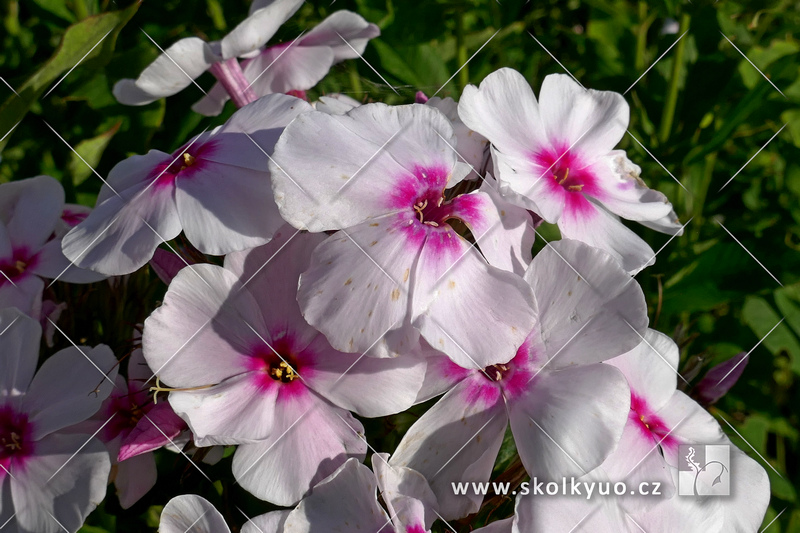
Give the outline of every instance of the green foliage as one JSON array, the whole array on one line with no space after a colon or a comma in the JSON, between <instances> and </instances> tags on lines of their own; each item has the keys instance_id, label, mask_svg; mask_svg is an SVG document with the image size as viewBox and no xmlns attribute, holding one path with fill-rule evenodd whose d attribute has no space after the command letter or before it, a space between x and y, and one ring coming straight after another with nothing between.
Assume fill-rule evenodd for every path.
<instances>
[{"instance_id":1,"label":"green foliage","mask_svg":"<svg viewBox=\"0 0 800 533\"><path fill-rule=\"evenodd\" d=\"M545 75L567 70L589 88L625 92L631 107L630 134L620 145L642 169L645 182L669 195L687 229L675 239L634 227L659 252L656 264L638 276L650 304L652 326L673 336L681 347L683 364L703 365L693 382L709 367L743 351L753 351L741 381L711 411L731 423L747 442L728 430L736 443L768 469L774 497L764 525L787 509L769 528L767 533L800 532L798 418L800 367L800 46L796 39L800 15L789 0L664 1L606 0L440 0L421 2L390 0L308 1L276 37L280 40L292 39L337 9L352 9L381 27L383 35L369 45L363 59L338 65L309 96L341 91L361 101L412 102L416 91L457 98L466 82L476 83L493 70L506 65L521 71L537 91ZM0 6L3 27L0 72L20 96L7 91L0 112L1 182L46 173L62 180L70 200L92 205L101 183L90 167L103 177L122 158L154 148L169 151L206 126L217 124L232 112L231 103L222 117L207 120L188 111L202 93L192 86L170 99L135 108L118 105L110 92L114 81L135 76L159 53L148 37L164 48L182 36L197 35L216 40L247 15L246 0L166 0L121 8L105 0L2 0ZM160 506L177 494L189 491L207 496L234 525L244 521L236 506L250 516L270 510L232 482L229 456L205 470L222 485L209 485L181 456L167 453L159 456L159 486L130 510L121 510L113 495L92 516L83 533L153 531ZM131 345L132 325L144 317L109 309L88 317L64 316L75 334L122 349ZM385 435L372 443L380 451L392 451L400 436L426 406L385 421L364 421L369 434ZM117 306L133 297L154 303L161 286L145 272L119 290ZM504 465L514 465L513 441L506 439L501 455ZM557 238L558 230L545 224L539 231L547 238ZM207 90L214 81L206 74L197 81ZM68 72L51 94L40 97ZM125 328L108 326L124 317ZM680 25L678 34L661 30ZM84 56L108 32L101 44Z\"/></svg>"}]
</instances>

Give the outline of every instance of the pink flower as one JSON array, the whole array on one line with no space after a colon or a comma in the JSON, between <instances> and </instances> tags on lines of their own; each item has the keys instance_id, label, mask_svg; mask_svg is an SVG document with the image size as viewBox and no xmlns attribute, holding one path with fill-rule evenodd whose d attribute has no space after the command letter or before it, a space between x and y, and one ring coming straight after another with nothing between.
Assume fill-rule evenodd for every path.
<instances>
[{"instance_id":1,"label":"pink flower","mask_svg":"<svg viewBox=\"0 0 800 533\"><path fill-rule=\"evenodd\" d=\"M131 273L147 263L160 243L175 238L182 230L193 245L204 253L219 255L266 243L282 222L273 201L267 164L273 146L285 125L311 106L304 101L284 95L270 95L239 110L222 126L197 136L171 155L153 149L146 155L132 157L116 165L112 170L98 197L97 206L87 218L68 233L63 240L64 254L80 266L112 275Z\"/></svg>"},{"instance_id":2,"label":"pink flower","mask_svg":"<svg viewBox=\"0 0 800 533\"><path fill-rule=\"evenodd\" d=\"M173 280L161 306L146 320L143 341L145 359L165 384L178 389L169 394L172 408L189 423L198 445L240 444L233 459L233 474L242 486L260 498L282 505L295 504L315 483L330 474L349 457L363 458L366 450L362 426L348 411L369 417L384 416L402 411L414 404L424 376L425 360L412 354L402 358L381 360L334 351L323 336L303 320L295 298L299 275L307 266L313 249L326 238L322 235L297 234L287 226L266 246L226 256L225 268L206 264L184 268Z\"/></svg>"},{"instance_id":3,"label":"pink flower","mask_svg":"<svg viewBox=\"0 0 800 533\"><path fill-rule=\"evenodd\" d=\"M374 24L369 23L357 14L346 10L341 10L333 13L315 27L295 40L269 46L253 57L243 61L241 65L244 81L256 97L274 93L301 93L312 88L327 75L333 65L345 60L359 57L364 51L369 40L380 35L380 29ZM207 95L191 108L202 115L218 115L231 95L221 82L214 85Z\"/></svg>"},{"instance_id":4,"label":"pink flower","mask_svg":"<svg viewBox=\"0 0 800 533\"><path fill-rule=\"evenodd\" d=\"M74 267L61 251L61 238L56 232L64 204L64 192L59 182L49 176L40 176L0 185L0 308L16 307L34 318L40 318L42 305L43 278L54 279L74 283L89 283L101 280L106 276Z\"/></svg>"},{"instance_id":5,"label":"pink flower","mask_svg":"<svg viewBox=\"0 0 800 533\"><path fill-rule=\"evenodd\" d=\"M524 278L530 284L539 307L537 322L510 361L477 370L460 368L445 358L431 357L419 401L449 391L407 431L392 458L392 465L411 467L426 476L438 500L440 514L446 519L463 517L479 509L482 495L457 496L452 490L451 481L476 482L488 481L509 422L522 463L529 475L548 480L581 475L597 467L614 449L622 431L629 408L629 390L620 371L600 363L636 346L647 325L646 304L641 289L609 254L576 241L564 240L552 243L534 258Z\"/></svg>"},{"instance_id":6,"label":"pink flower","mask_svg":"<svg viewBox=\"0 0 800 533\"><path fill-rule=\"evenodd\" d=\"M631 485L640 480L662 481L663 492L667 498L674 493L673 480L677 474L680 444L701 444L730 443L713 416L677 388L678 346L664 334L649 330L640 344L632 350L607 362L622 371L630 385L631 401L628 419L616 449L603 464L602 468L613 481L625 480ZM755 531L761 523L770 499L769 481L765 470L736 447L731 446L730 498L725 498L719 520L726 525L720 531ZM637 517L650 511L641 502L634 501L626 504ZM702 495L713 491L713 475L706 481L701 480ZM695 499L696 505L701 506L704 499ZM667 501L683 499L677 496Z\"/></svg>"},{"instance_id":7,"label":"pink flower","mask_svg":"<svg viewBox=\"0 0 800 533\"><path fill-rule=\"evenodd\" d=\"M451 123L441 112L427 105L388 106L381 104L366 104L339 116L317 111L304 114L290 124L277 144L271 168L275 197L283 218L295 227L315 232L340 230L315 249L310 267L302 276L297 297L306 320L325 334L334 349L390 357L418 344L420 335L463 367L479 368L511 359L533 324L532 289L518 276L490 265L509 268L509 257L526 257L519 234L510 231L501 245L491 239L502 237L502 210L485 191L458 195L448 191L469 171L451 147L456 143ZM483 255L453 228L463 222L471 231Z\"/></svg>"},{"instance_id":8,"label":"pink flower","mask_svg":"<svg viewBox=\"0 0 800 533\"><path fill-rule=\"evenodd\" d=\"M14 309L0 310L0 401L0 523L22 533L56 533L64 531L75 532L81 527L85 518L104 497L110 468L108 454L100 441L81 434L59 434L59 430L80 422L94 414L111 391L116 373L116 360L108 346L66 348L49 357L36 372L41 329L37 322Z\"/></svg>"},{"instance_id":9,"label":"pink flower","mask_svg":"<svg viewBox=\"0 0 800 533\"><path fill-rule=\"evenodd\" d=\"M627 129L629 117L628 105L620 94L583 89L567 75L549 75L543 81L539 103L522 75L510 68L503 68L486 77L479 87L467 86L459 103L459 116L466 126L485 136L492 144L496 175L508 200L534 211L551 223L557 223L563 237L582 241L605 250L620 260L627 271L634 273L654 262L655 254L645 242L620 222L618 216L640 222L653 229L674 234L682 231L671 205L663 194L648 188L639 177L641 169L627 158L624 151L614 149Z\"/></svg>"},{"instance_id":10,"label":"pink flower","mask_svg":"<svg viewBox=\"0 0 800 533\"><path fill-rule=\"evenodd\" d=\"M147 381L151 378L152 373L143 359L141 348L133 351L128 361L128 377L117 376L115 382L116 386L95 415L90 419L71 430L97 432L98 438L105 443L111 458L112 470L111 478L116 488L120 504L125 509L131 507L155 485L157 476L155 457L151 453L157 449L171 444L187 427L184 421L174 413L168 402L154 403L148 389ZM181 450L173 445L173 451Z\"/></svg>"},{"instance_id":11,"label":"pink flower","mask_svg":"<svg viewBox=\"0 0 800 533\"><path fill-rule=\"evenodd\" d=\"M230 87L233 98L237 100L240 107L254 100L254 93L247 91L237 59L241 57L250 57L257 54L283 23L291 17L302 4L302 0L254 0L251 6L249 16L219 41L208 43L197 37L184 38L171 45L150 64L144 70L136 80L124 79L117 82L112 90L119 103L127 105L145 105L164 97L174 95L190 85L200 75L209 70Z\"/></svg>"}]
</instances>

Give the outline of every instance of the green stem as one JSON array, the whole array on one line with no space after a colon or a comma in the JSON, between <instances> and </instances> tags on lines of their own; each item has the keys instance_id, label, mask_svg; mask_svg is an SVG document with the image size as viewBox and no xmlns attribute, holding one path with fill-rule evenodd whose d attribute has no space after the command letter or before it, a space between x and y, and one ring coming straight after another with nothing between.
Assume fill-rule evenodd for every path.
<instances>
[{"instance_id":1,"label":"green stem","mask_svg":"<svg viewBox=\"0 0 800 533\"><path fill-rule=\"evenodd\" d=\"M360 77L357 66L356 62L350 62L349 69L349 76L350 80L351 88L355 96L355 100L361 100L363 96L363 89Z\"/></svg>"},{"instance_id":2,"label":"green stem","mask_svg":"<svg viewBox=\"0 0 800 533\"><path fill-rule=\"evenodd\" d=\"M645 52L647 41L647 34L650 24L647 20L647 3L643 1L638 2L638 14L640 23L637 32L637 40L635 62L635 67L637 71L641 71L645 68L644 64L645 60Z\"/></svg>"},{"instance_id":3,"label":"green stem","mask_svg":"<svg viewBox=\"0 0 800 533\"><path fill-rule=\"evenodd\" d=\"M691 241L696 242L700 239L700 229L703 225L704 218L703 214L704 206L707 195L713 176L713 172L717 158L717 152L712 152L705 157L705 163L701 180L692 197L692 205L690 211L694 219L692 224L693 228L691 233L692 237Z\"/></svg>"},{"instance_id":4,"label":"green stem","mask_svg":"<svg viewBox=\"0 0 800 533\"><path fill-rule=\"evenodd\" d=\"M677 103L679 88L680 75L683 64L684 53L687 40L682 38L676 47L670 82L662 116L659 132L659 139L663 144L668 140L671 132ZM688 29L691 18L689 14L684 13L681 18L679 33L681 36Z\"/></svg>"},{"instance_id":5,"label":"green stem","mask_svg":"<svg viewBox=\"0 0 800 533\"><path fill-rule=\"evenodd\" d=\"M468 60L468 53L465 42L464 35L464 23L463 19L464 15L462 10L458 10L456 14L456 24L457 60L459 66L464 65L464 66L459 73L458 78L459 92L465 88L469 82L469 75L467 62Z\"/></svg>"}]
</instances>

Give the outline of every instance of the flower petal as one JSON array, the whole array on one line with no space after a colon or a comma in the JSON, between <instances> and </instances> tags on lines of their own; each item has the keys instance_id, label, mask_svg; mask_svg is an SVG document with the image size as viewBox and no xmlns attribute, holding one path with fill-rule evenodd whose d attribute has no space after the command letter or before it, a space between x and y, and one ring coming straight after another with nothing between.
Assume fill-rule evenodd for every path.
<instances>
[{"instance_id":1,"label":"flower petal","mask_svg":"<svg viewBox=\"0 0 800 533\"><path fill-rule=\"evenodd\" d=\"M277 144L270 168L276 201L284 219L295 227L317 232L351 227L375 217L405 209L411 211L412 205L397 201L398 185L411 180L416 183L421 169L438 169L444 177L451 174L457 155L448 147L455 142L452 127L446 117L434 108L419 104L396 106L374 103L356 107L343 116L314 111L300 115L287 127Z\"/></svg>"},{"instance_id":2,"label":"flower petal","mask_svg":"<svg viewBox=\"0 0 800 533\"><path fill-rule=\"evenodd\" d=\"M45 244L36 256L36 260L30 269L31 272L36 274L45 278L54 279L69 283L93 283L104 279L108 276L100 273L85 269L78 268L67 259L62 250L62 243L60 239L54 239Z\"/></svg>"},{"instance_id":3,"label":"flower petal","mask_svg":"<svg viewBox=\"0 0 800 533\"><path fill-rule=\"evenodd\" d=\"M431 346L445 353L458 364L466 368L483 368L492 364L505 363L512 358L535 324L535 310L532 290L519 276L488 265L475 248L459 237L451 238L449 233L436 232L429 235L418 262L414 298L415 325Z\"/></svg>"},{"instance_id":4,"label":"flower petal","mask_svg":"<svg viewBox=\"0 0 800 533\"><path fill-rule=\"evenodd\" d=\"M132 273L147 263L160 243L174 238L182 231L174 198L174 188L170 185L164 186L148 184L146 176L140 176L140 184L118 191L119 196L114 195L98 204L86 219L73 229L63 238L62 247L65 256L77 266L109 275L119 275Z\"/></svg>"},{"instance_id":5,"label":"flower petal","mask_svg":"<svg viewBox=\"0 0 800 533\"><path fill-rule=\"evenodd\" d=\"M389 455L377 453L372 456L372 465L378 485L378 489L388 512L397 531L414 531L413 526L427 531L437 518L436 511L438 507L437 500L424 476L412 469L388 464Z\"/></svg>"},{"instance_id":6,"label":"flower petal","mask_svg":"<svg viewBox=\"0 0 800 533\"><path fill-rule=\"evenodd\" d=\"M553 372L544 371L535 376L527 391L509 407L511 426L521 459L531 477L548 480L585 474L601 464L617 445L627 419L630 405L630 392L622 374L608 365L594 364L567 368Z\"/></svg>"},{"instance_id":7,"label":"flower petal","mask_svg":"<svg viewBox=\"0 0 800 533\"><path fill-rule=\"evenodd\" d=\"M312 375L306 380L309 387L336 405L366 417L375 417L386 416L402 412L414 405L425 375L426 363L424 358L412 353L407 353L395 358L377 358L338 352L331 348L324 336L319 335L306 350L314 355Z\"/></svg>"},{"instance_id":8,"label":"flower petal","mask_svg":"<svg viewBox=\"0 0 800 533\"><path fill-rule=\"evenodd\" d=\"M62 533L65 527L68 531L78 531L89 514L105 496L110 468L109 455L101 442L86 435L72 435L56 434L47 437L36 443L36 453L26 461L24 472L9 480L14 507L16 526L21 533Z\"/></svg>"},{"instance_id":9,"label":"flower petal","mask_svg":"<svg viewBox=\"0 0 800 533\"><path fill-rule=\"evenodd\" d=\"M719 424L711 414L681 391L676 390L670 400L656 414L670 430L669 437L662 442L663 455L667 463L677 468L679 459L679 445L692 443L703 444L709 444L722 442L726 439Z\"/></svg>"},{"instance_id":10,"label":"flower petal","mask_svg":"<svg viewBox=\"0 0 800 533\"><path fill-rule=\"evenodd\" d=\"M159 527L160 533L207 533L231 533L222 515L216 510L212 504L202 497L192 494L184 494L171 499L164 508L162 512Z\"/></svg>"},{"instance_id":11,"label":"flower petal","mask_svg":"<svg viewBox=\"0 0 800 533\"><path fill-rule=\"evenodd\" d=\"M627 129L630 113L628 105L621 94L609 91L600 91L583 88L567 74L552 74L545 77L540 92L540 106L542 119L550 145L564 145L589 157L606 155L617 145Z\"/></svg>"},{"instance_id":12,"label":"flower petal","mask_svg":"<svg viewBox=\"0 0 800 533\"><path fill-rule=\"evenodd\" d=\"M222 59L228 59L246 55L260 48L273 36L280 26L296 12L302 4L303 0L276 0L265 4L264 2L253 3L249 16L226 35L221 41Z\"/></svg>"},{"instance_id":13,"label":"flower petal","mask_svg":"<svg viewBox=\"0 0 800 533\"><path fill-rule=\"evenodd\" d=\"M274 511L254 517L242 526L241 533L283 533L286 521L291 511L292 510L281 510Z\"/></svg>"},{"instance_id":14,"label":"flower petal","mask_svg":"<svg viewBox=\"0 0 800 533\"><path fill-rule=\"evenodd\" d=\"M609 254L573 240L553 241L535 257L524 277L531 285L538 303L543 339L553 368L562 368L570 365L598 362L617 356L638 346L647 329L648 320L646 303L640 286L626 274Z\"/></svg>"},{"instance_id":15,"label":"flower petal","mask_svg":"<svg viewBox=\"0 0 800 533\"><path fill-rule=\"evenodd\" d=\"M3 355L0 359L0 399L22 395L27 391L36 370L42 328L37 321L21 313L18 309L8 308L0 310L0 329L3 333L0 337L0 351Z\"/></svg>"},{"instance_id":16,"label":"flower petal","mask_svg":"<svg viewBox=\"0 0 800 533\"><path fill-rule=\"evenodd\" d=\"M350 457L356 457L359 461L363 460L367 449L365 441L356 434L362 434L364 430L360 423L347 412L331 405L312 394L294 397L286 396L276 407L276 421L272 435L261 443L240 445L235 453L232 466L234 476L241 486L259 498L281 506L291 506L298 502L313 486L332 473Z\"/></svg>"},{"instance_id":17,"label":"flower petal","mask_svg":"<svg viewBox=\"0 0 800 533\"><path fill-rule=\"evenodd\" d=\"M44 283L42 279L37 276L28 276L21 279L16 279L13 284L9 283L4 277L0 277L0 308L17 308L25 314L34 318L39 318L41 314Z\"/></svg>"},{"instance_id":18,"label":"flower petal","mask_svg":"<svg viewBox=\"0 0 800 533\"><path fill-rule=\"evenodd\" d=\"M332 474L315 486L311 494L305 498L289 516L286 521L284 530L299 533L325 533L339 531L357 531L381 533L394 533L391 523L384 510L377 504L377 483L371 471L356 459L349 459Z\"/></svg>"},{"instance_id":19,"label":"flower petal","mask_svg":"<svg viewBox=\"0 0 800 533\"><path fill-rule=\"evenodd\" d=\"M468 196L472 201L471 209L480 209L480 216L470 217L464 215L463 220L469 227L483 255L491 265L522 276L532 259L532 249L535 238L535 232L532 218L529 212L506 201L499 193L497 183L491 175L487 175L483 182L479 193L473 193Z\"/></svg>"},{"instance_id":20,"label":"flower petal","mask_svg":"<svg viewBox=\"0 0 800 533\"><path fill-rule=\"evenodd\" d=\"M670 468L661 455L657 438L642 431L640 425L628 419L619 442L614 450L601 465L602 470L606 472L611 482L625 482L628 487L641 489L646 486L648 491L655 491L654 483L659 483L658 491L661 495L650 494L646 495L638 494L625 495L620 504L630 513L639 513L651 509L660 502L673 497L675 489Z\"/></svg>"},{"instance_id":21,"label":"flower petal","mask_svg":"<svg viewBox=\"0 0 800 533\"><path fill-rule=\"evenodd\" d=\"M621 510L613 498L591 498L558 495L543 497L539 495L531 494L517 498L513 533L549 532L580 533L609 533L634 532L626 521Z\"/></svg>"},{"instance_id":22,"label":"flower petal","mask_svg":"<svg viewBox=\"0 0 800 533\"><path fill-rule=\"evenodd\" d=\"M454 494L451 483L454 479L463 482L488 482L508 423L505 407L501 400L484 397L472 380L465 380L458 384L414 423L404 436L390 461L391 466L412 468L426 477L439 503L439 513L445 520L461 518L479 509L483 496L475 494L460 496Z\"/></svg>"},{"instance_id":23,"label":"flower petal","mask_svg":"<svg viewBox=\"0 0 800 533\"><path fill-rule=\"evenodd\" d=\"M159 55L152 63L145 68L136 80L130 79L119 80L114 86L113 93L119 102L125 105L145 105L164 97L174 95L189 85L215 62L219 60L205 41L196 37L188 37L180 40L170 46Z\"/></svg>"},{"instance_id":24,"label":"flower petal","mask_svg":"<svg viewBox=\"0 0 800 533\"><path fill-rule=\"evenodd\" d=\"M276 385L265 388L250 374L242 374L227 379L221 383L206 389L183 392L179 391L170 393L170 404L176 413L188 422L194 436L196 445L205 446L247 443L265 439L274 432L276 401L279 394L280 387Z\"/></svg>"},{"instance_id":25,"label":"flower petal","mask_svg":"<svg viewBox=\"0 0 800 533\"><path fill-rule=\"evenodd\" d=\"M144 355L149 366L167 385L184 388L213 385L249 369L246 364L254 346L260 347L263 343L248 325L257 330L263 330L263 320L254 297L240 286L234 274L216 265L198 264L181 270L172 282L162 304L146 320L142 339Z\"/></svg>"},{"instance_id":26,"label":"flower petal","mask_svg":"<svg viewBox=\"0 0 800 533\"><path fill-rule=\"evenodd\" d=\"M155 450L168 445L176 439L187 426L184 420L177 416L168 402L161 402L152 407L123 440L116 460L121 463L135 457Z\"/></svg>"},{"instance_id":27,"label":"flower petal","mask_svg":"<svg viewBox=\"0 0 800 533\"><path fill-rule=\"evenodd\" d=\"M458 112L461 119L468 127L486 137L502 154L520 157L526 156L538 147L549 144L542 123L540 108L529 84L519 72L509 68L501 68L485 77L478 88L470 84L465 87L459 102Z\"/></svg>"},{"instance_id":28,"label":"flower petal","mask_svg":"<svg viewBox=\"0 0 800 533\"><path fill-rule=\"evenodd\" d=\"M222 112L227 101L230 100L230 96L224 86L220 82L216 82L206 94L191 107L192 111L205 116L217 116Z\"/></svg>"},{"instance_id":29,"label":"flower petal","mask_svg":"<svg viewBox=\"0 0 800 533\"><path fill-rule=\"evenodd\" d=\"M152 454L136 456L116 465L116 475L114 479L114 483L121 507L126 510L136 503L155 486L157 479L156 461Z\"/></svg>"},{"instance_id":30,"label":"flower petal","mask_svg":"<svg viewBox=\"0 0 800 533\"><path fill-rule=\"evenodd\" d=\"M293 90L308 90L312 88L327 75L334 62L334 54L332 48L301 46L294 41L290 41L266 49L257 56L247 62L243 69L244 75L251 83L251 87L256 94L261 96L273 93L287 93Z\"/></svg>"},{"instance_id":31,"label":"flower petal","mask_svg":"<svg viewBox=\"0 0 800 533\"><path fill-rule=\"evenodd\" d=\"M59 220L64 203L64 192L60 183L50 176L38 176L36 177L0 184L0 221L5 225L12 244L16 247L25 247L30 252L35 252L50 238Z\"/></svg>"},{"instance_id":32,"label":"flower petal","mask_svg":"<svg viewBox=\"0 0 800 533\"><path fill-rule=\"evenodd\" d=\"M630 161L623 150L614 150L590 166L602 192L600 199L604 206L612 212L626 219L640 221L656 221L665 217L673 212L672 206L663 193L647 187L640 177L641 168Z\"/></svg>"},{"instance_id":33,"label":"flower petal","mask_svg":"<svg viewBox=\"0 0 800 533\"><path fill-rule=\"evenodd\" d=\"M380 30L378 26L368 22L362 16L347 10L338 10L330 15L302 37L302 47L330 47L334 54L334 63L359 57L364 52L369 40L380 35Z\"/></svg>"},{"instance_id":34,"label":"flower petal","mask_svg":"<svg viewBox=\"0 0 800 533\"><path fill-rule=\"evenodd\" d=\"M609 253L619 261L624 269L633 275L655 262L655 253L646 242L628 228L614 215L610 213L603 207L592 202L585 198L581 198L566 208L558 223L563 238L579 240Z\"/></svg>"},{"instance_id":35,"label":"flower petal","mask_svg":"<svg viewBox=\"0 0 800 533\"><path fill-rule=\"evenodd\" d=\"M24 400L25 409L30 414L34 429L34 439L39 439L48 434L85 420L97 412L103 401L111 394L118 369L118 363L110 348L104 345L100 345L94 348L82 347L72 347L61 350L46 360L33 378Z\"/></svg>"},{"instance_id":36,"label":"flower petal","mask_svg":"<svg viewBox=\"0 0 800 533\"><path fill-rule=\"evenodd\" d=\"M333 235L319 245L313 253L311 265L301 276L297 299L306 320L325 335L332 346L340 351L362 353L373 349L372 355L385 357L395 355L400 349L407 350L411 346L394 346L380 341L388 331L400 329L409 318L410 287L412 280L411 273L417 254L408 238L402 223L397 216L390 215Z\"/></svg>"},{"instance_id":37,"label":"flower petal","mask_svg":"<svg viewBox=\"0 0 800 533\"><path fill-rule=\"evenodd\" d=\"M657 410L664 406L672 398L677 387L678 365L680 357L678 347L672 339L665 335L649 328L644 335L642 342L631 351L607 361L611 365L620 369L625 376L630 386L632 393L646 402L650 409Z\"/></svg>"},{"instance_id":38,"label":"flower petal","mask_svg":"<svg viewBox=\"0 0 800 533\"><path fill-rule=\"evenodd\" d=\"M251 249L228 254L225 259L225 268L235 274L251 294L260 295L256 300L262 315L272 334L276 336L282 332L290 332L294 337L301 336L297 343L305 347L319 333L305 323L297 303L298 286L301 273L309 268L313 251L321 243L326 240L326 235L320 234L301 233L285 223L275 234L273 238L268 244Z\"/></svg>"}]
</instances>

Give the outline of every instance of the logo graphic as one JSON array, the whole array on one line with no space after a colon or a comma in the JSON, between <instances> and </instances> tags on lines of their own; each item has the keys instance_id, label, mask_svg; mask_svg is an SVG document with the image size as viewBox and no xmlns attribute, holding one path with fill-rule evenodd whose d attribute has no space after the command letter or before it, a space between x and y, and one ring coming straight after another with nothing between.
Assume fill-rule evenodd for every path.
<instances>
[{"instance_id":1,"label":"logo graphic","mask_svg":"<svg viewBox=\"0 0 800 533\"><path fill-rule=\"evenodd\" d=\"M689 444L679 446L679 465L678 494L684 496L722 496L730 494L730 445L713 445Z\"/></svg>"}]
</instances>

